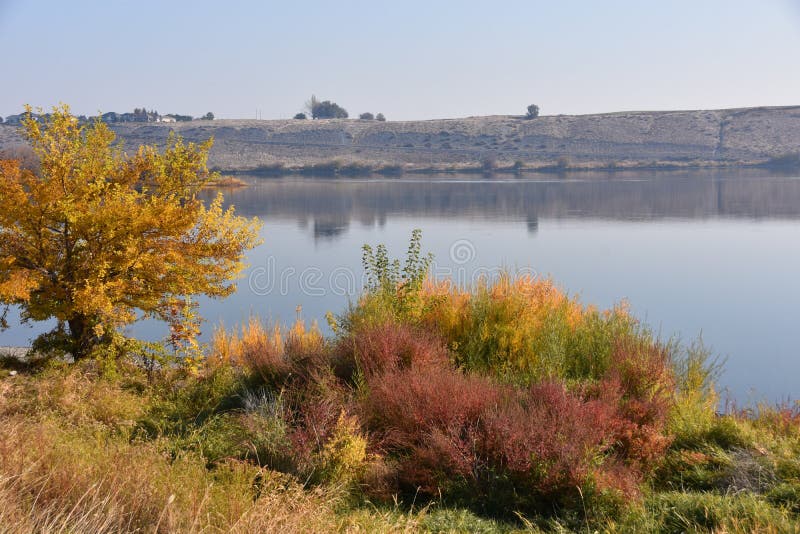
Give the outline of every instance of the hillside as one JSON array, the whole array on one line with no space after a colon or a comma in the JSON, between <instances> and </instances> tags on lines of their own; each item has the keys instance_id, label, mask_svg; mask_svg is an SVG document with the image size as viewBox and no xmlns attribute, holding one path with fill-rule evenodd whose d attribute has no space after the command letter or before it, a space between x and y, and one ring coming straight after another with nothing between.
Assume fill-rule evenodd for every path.
<instances>
[{"instance_id":1,"label":"hillside","mask_svg":"<svg viewBox=\"0 0 800 534\"><path fill-rule=\"evenodd\" d=\"M158 123L125 123L112 126L130 147L145 143L162 143L173 129L188 140L198 141L213 136L216 141L211 154L211 166L228 171L244 171L277 165L300 167L336 160L381 165L402 165L408 168L457 168L495 159L500 166L521 162L530 167L560 164L578 167L673 165L729 165L763 163L775 157L800 152L800 106L697 111L631 112L572 116L543 116L533 120L507 116L493 116L442 120L382 122L347 119L306 121L294 120L222 120L164 124ZM20 142L13 127L3 125L0 129L0 146Z\"/></svg>"}]
</instances>

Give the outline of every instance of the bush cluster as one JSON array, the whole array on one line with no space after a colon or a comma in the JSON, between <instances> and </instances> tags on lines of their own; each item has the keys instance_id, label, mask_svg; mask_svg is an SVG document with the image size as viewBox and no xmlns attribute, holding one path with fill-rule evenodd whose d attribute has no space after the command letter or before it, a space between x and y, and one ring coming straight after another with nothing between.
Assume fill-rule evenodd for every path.
<instances>
[{"instance_id":1,"label":"bush cluster","mask_svg":"<svg viewBox=\"0 0 800 534\"><path fill-rule=\"evenodd\" d=\"M666 430L674 383L669 351L636 323L623 307L601 312L566 296L547 280L503 278L467 290L426 281L430 257L421 254L420 233L414 233L405 264L389 258L384 246L364 249L367 291L342 317L330 318L337 336L326 341L315 328L308 330L300 323L287 330L266 328L254 320L236 335L220 330L214 340L212 366L237 368L264 392L260 407L245 418L260 461L272 468L288 471L311 481L344 481L352 490L379 500L399 495L409 499L443 499L490 515L509 516L518 511L541 514L561 507L578 510L585 498L630 499L640 494L640 486L671 442ZM252 438L260 427L268 437Z\"/></svg>"}]
</instances>

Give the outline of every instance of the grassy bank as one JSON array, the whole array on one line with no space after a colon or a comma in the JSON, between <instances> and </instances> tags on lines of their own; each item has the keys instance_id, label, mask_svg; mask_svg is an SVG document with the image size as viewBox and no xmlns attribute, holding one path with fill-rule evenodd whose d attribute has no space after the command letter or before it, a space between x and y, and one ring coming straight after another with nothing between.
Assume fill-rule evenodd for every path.
<instances>
[{"instance_id":1,"label":"grassy bank","mask_svg":"<svg viewBox=\"0 0 800 534\"><path fill-rule=\"evenodd\" d=\"M234 532L423 531L448 532L576 531L643 532L788 532L800 527L800 413L792 408L763 408L718 415L713 366L705 348L660 341L621 305L605 311L580 302L546 280L504 277L466 289L426 279L427 261L414 240L404 267L389 260L383 247L364 251L369 285L355 305L329 320L335 333L330 338L299 321L292 326L267 325L257 319L233 330L218 329L203 361L149 368L131 359L89 360L70 365L53 361L3 361L0 384L0 530L15 532Z\"/></svg>"}]
</instances>

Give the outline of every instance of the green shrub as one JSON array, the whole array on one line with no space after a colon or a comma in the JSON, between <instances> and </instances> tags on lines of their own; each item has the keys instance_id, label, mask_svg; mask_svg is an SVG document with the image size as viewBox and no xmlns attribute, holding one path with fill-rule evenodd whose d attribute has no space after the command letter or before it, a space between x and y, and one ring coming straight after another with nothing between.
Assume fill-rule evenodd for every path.
<instances>
[{"instance_id":1,"label":"green shrub","mask_svg":"<svg viewBox=\"0 0 800 534\"><path fill-rule=\"evenodd\" d=\"M213 415L172 442L173 449L177 455L182 451L193 451L199 454L210 466L229 459L246 458L250 452L248 445L250 435L240 416L230 413Z\"/></svg>"},{"instance_id":2,"label":"green shrub","mask_svg":"<svg viewBox=\"0 0 800 534\"><path fill-rule=\"evenodd\" d=\"M412 234L405 262L402 266L398 259L390 259L387 248L381 243L374 248L365 244L362 249L362 264L365 270L366 280L365 292L357 303L340 316L328 315L328 322L334 332L345 334L367 324L379 324L396 321L409 321L413 323L421 313L423 286L427 278L433 257L430 253L423 255L421 249L422 230L414 229Z\"/></svg>"},{"instance_id":3,"label":"green shrub","mask_svg":"<svg viewBox=\"0 0 800 534\"><path fill-rule=\"evenodd\" d=\"M469 369L493 374L505 380L522 383L558 378L570 381L595 380L601 378L609 367L615 346L631 340L654 346L650 333L629 315L624 305L605 312L586 306L562 292L551 281L525 276L514 278L506 272L492 283L481 281L475 288L460 289L444 284L430 286L423 292L422 321L426 326L441 334L452 348L459 364Z\"/></svg>"},{"instance_id":4,"label":"green shrub","mask_svg":"<svg viewBox=\"0 0 800 534\"><path fill-rule=\"evenodd\" d=\"M710 446L728 450L735 447L749 447L753 444L734 416L721 416L717 414L719 397L714 388L714 381L720 369L719 363L712 359L710 352L700 340L687 348L682 355L673 358L676 379L675 398L675 405L670 415L668 429L674 437L673 449L685 449L702 450Z\"/></svg>"},{"instance_id":5,"label":"green shrub","mask_svg":"<svg viewBox=\"0 0 800 534\"><path fill-rule=\"evenodd\" d=\"M241 401L239 396L244 386L240 374L231 367L221 367L211 369L200 377L187 377L181 380L169 381L158 386L149 410L137 421L137 434L151 438L161 436L183 436L193 432L210 418L220 413L239 406Z\"/></svg>"}]
</instances>

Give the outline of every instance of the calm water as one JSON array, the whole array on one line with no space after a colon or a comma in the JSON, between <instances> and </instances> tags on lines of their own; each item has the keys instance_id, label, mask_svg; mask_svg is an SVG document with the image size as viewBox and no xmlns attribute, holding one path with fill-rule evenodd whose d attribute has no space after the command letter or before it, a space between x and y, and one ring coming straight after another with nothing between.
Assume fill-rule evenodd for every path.
<instances>
[{"instance_id":1,"label":"calm water","mask_svg":"<svg viewBox=\"0 0 800 534\"><path fill-rule=\"evenodd\" d=\"M367 180L251 179L251 187L226 192L226 200L235 204L240 214L263 218L263 245L249 254L250 265L235 295L224 301L201 301L201 312L209 321L203 336L207 339L214 324L235 325L254 313L276 320L292 321L301 305L303 318L324 321L325 311L340 311L361 285L361 244L386 243L394 256L403 256L412 228L423 229L423 247L436 255L435 271L467 282L479 273L503 266L553 277L564 289L604 308L626 298L635 314L667 337L676 334L688 341L700 335L727 363L721 382L740 401L766 399L772 401L800 397L800 345L798 341L800 284L800 178L753 173L708 172L647 174L575 175L550 180L449 178ZM17 327L0 334L0 345L24 345L36 330ZM133 329L135 334L150 337L160 335L156 325L142 324Z\"/></svg>"}]
</instances>

